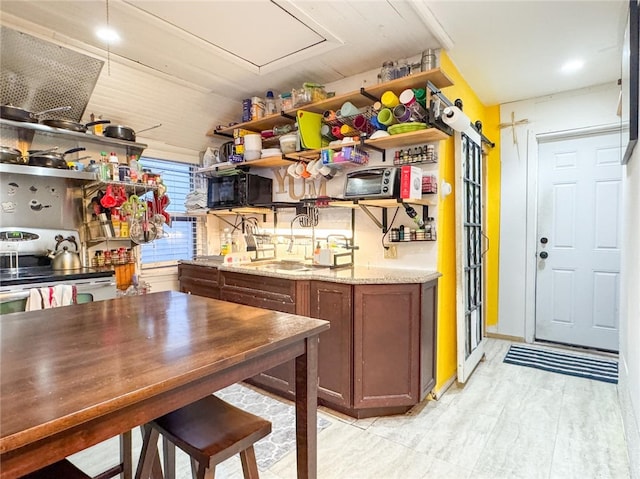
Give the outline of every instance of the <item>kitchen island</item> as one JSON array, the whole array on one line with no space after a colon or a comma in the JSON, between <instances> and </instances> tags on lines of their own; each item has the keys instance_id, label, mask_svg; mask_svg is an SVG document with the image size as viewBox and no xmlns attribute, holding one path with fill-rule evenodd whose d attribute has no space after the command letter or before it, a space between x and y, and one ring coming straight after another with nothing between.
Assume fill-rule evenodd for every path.
<instances>
[{"instance_id":1,"label":"kitchen island","mask_svg":"<svg viewBox=\"0 0 640 479\"><path fill-rule=\"evenodd\" d=\"M432 271L358 267L333 269L286 261L228 265L216 260L181 261L179 268L180 291L283 312L299 314L329 321L332 328L321 337L318 356L318 403L357 418L403 413L421 401L435 386L436 348L437 280L441 274ZM283 397L293 398L295 394L294 365L289 363L264 372L248 381Z\"/></svg>"}]
</instances>

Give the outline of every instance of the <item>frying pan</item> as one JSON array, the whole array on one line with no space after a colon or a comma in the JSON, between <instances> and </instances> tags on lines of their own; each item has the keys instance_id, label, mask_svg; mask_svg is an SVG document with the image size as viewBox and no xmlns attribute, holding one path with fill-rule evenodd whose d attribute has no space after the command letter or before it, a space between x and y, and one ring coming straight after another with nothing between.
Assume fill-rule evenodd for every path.
<instances>
[{"instance_id":1,"label":"frying pan","mask_svg":"<svg viewBox=\"0 0 640 479\"><path fill-rule=\"evenodd\" d=\"M71 120L61 119L48 119L46 120L40 120L40 123L47 126L83 133L87 131L88 127L99 124L107 124L111 122L108 120L100 120L94 121L84 124L79 123Z\"/></svg>"},{"instance_id":2,"label":"frying pan","mask_svg":"<svg viewBox=\"0 0 640 479\"><path fill-rule=\"evenodd\" d=\"M31 150L28 153L28 165L33 166L46 167L62 169L69 169L69 167L64 159L67 154L87 150L83 147L76 147L78 148L73 148L62 153L58 153L48 150L47 151Z\"/></svg>"},{"instance_id":3,"label":"frying pan","mask_svg":"<svg viewBox=\"0 0 640 479\"><path fill-rule=\"evenodd\" d=\"M0 163L23 164L24 162L21 151L17 149L5 146L0 146Z\"/></svg>"},{"instance_id":4,"label":"frying pan","mask_svg":"<svg viewBox=\"0 0 640 479\"><path fill-rule=\"evenodd\" d=\"M58 107L34 113L27 110L9 105L2 105L0 108L0 117L5 119L26 122L32 122L34 123L38 121L38 116L48 113L60 111L66 111L71 110L71 106Z\"/></svg>"},{"instance_id":5,"label":"frying pan","mask_svg":"<svg viewBox=\"0 0 640 479\"><path fill-rule=\"evenodd\" d=\"M120 125L110 125L105 127L103 133L104 136L121 140L130 141L136 141L136 132L131 128L126 126ZM146 131L160 127L163 124L157 124L157 125L138 131L138 133Z\"/></svg>"}]
</instances>

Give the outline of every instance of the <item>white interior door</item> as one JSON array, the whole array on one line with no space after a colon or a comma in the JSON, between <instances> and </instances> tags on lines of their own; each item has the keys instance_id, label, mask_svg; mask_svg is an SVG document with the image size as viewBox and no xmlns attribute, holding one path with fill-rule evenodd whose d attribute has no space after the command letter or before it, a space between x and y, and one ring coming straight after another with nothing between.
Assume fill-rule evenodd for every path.
<instances>
[{"instance_id":1,"label":"white interior door","mask_svg":"<svg viewBox=\"0 0 640 479\"><path fill-rule=\"evenodd\" d=\"M456 133L456 187L457 303L457 353L458 361L457 368L458 382L465 383L484 355L485 331L484 308L483 239L483 175L481 142L480 135L471 128L462 133Z\"/></svg>"},{"instance_id":2,"label":"white interior door","mask_svg":"<svg viewBox=\"0 0 640 479\"><path fill-rule=\"evenodd\" d=\"M618 346L619 279L621 235L621 189L620 138L617 132L592 136L563 139L539 144L538 179L537 260L536 287L536 339L616 351Z\"/></svg>"}]
</instances>

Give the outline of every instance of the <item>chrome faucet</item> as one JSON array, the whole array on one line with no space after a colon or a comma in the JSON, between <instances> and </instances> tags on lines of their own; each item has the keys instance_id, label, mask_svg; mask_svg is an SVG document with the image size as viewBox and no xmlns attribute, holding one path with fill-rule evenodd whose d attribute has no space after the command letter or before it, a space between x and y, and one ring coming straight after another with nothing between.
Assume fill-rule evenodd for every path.
<instances>
[{"instance_id":1,"label":"chrome faucet","mask_svg":"<svg viewBox=\"0 0 640 479\"><path fill-rule=\"evenodd\" d=\"M311 243L311 250L312 252L315 245L315 222L313 218L307 213L301 213L294 216L290 224L290 239L289 244L287 250L288 254L292 252L295 241L295 236L293 230L293 226L295 221L302 218L306 218L310 225L312 230ZM305 251L305 259L310 259L311 257L306 257L306 249Z\"/></svg>"}]
</instances>

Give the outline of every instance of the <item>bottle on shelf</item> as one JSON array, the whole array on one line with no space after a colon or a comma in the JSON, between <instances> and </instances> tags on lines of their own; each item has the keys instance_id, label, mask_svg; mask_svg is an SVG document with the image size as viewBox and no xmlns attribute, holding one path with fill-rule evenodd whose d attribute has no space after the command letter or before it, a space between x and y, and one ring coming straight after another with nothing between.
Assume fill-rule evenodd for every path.
<instances>
[{"instance_id":1,"label":"bottle on shelf","mask_svg":"<svg viewBox=\"0 0 640 479\"><path fill-rule=\"evenodd\" d=\"M433 217L428 217L427 220L425 227L425 235L427 240L436 240L437 238L435 221Z\"/></svg>"},{"instance_id":2,"label":"bottle on shelf","mask_svg":"<svg viewBox=\"0 0 640 479\"><path fill-rule=\"evenodd\" d=\"M111 174L109 179L114 181L118 181L119 179L119 163L118 158L115 152L111 152L108 161Z\"/></svg>"},{"instance_id":3,"label":"bottle on shelf","mask_svg":"<svg viewBox=\"0 0 640 479\"><path fill-rule=\"evenodd\" d=\"M272 90L267 90L265 97L265 115L270 115L278 113L278 108L277 104L276 99Z\"/></svg>"},{"instance_id":4,"label":"bottle on shelf","mask_svg":"<svg viewBox=\"0 0 640 479\"><path fill-rule=\"evenodd\" d=\"M382 82L386 82L395 79L395 69L393 61L385 61L382 66L380 74Z\"/></svg>"},{"instance_id":5,"label":"bottle on shelf","mask_svg":"<svg viewBox=\"0 0 640 479\"><path fill-rule=\"evenodd\" d=\"M132 183L137 183L140 177L139 164L136 155L131 155L130 158L129 162L130 174L130 178Z\"/></svg>"},{"instance_id":6,"label":"bottle on shelf","mask_svg":"<svg viewBox=\"0 0 640 479\"><path fill-rule=\"evenodd\" d=\"M425 224L425 223L422 218L418 215L415 209L410 205L406 203L404 203L404 207L407 215L411 218L413 219L413 220L419 228L423 228Z\"/></svg>"},{"instance_id":7,"label":"bottle on shelf","mask_svg":"<svg viewBox=\"0 0 640 479\"><path fill-rule=\"evenodd\" d=\"M231 234L229 228L224 228L223 233L221 239L220 254L224 256L232 252L232 239Z\"/></svg>"},{"instance_id":8,"label":"bottle on shelf","mask_svg":"<svg viewBox=\"0 0 640 479\"><path fill-rule=\"evenodd\" d=\"M100 154L99 173L98 175L100 180L103 181L110 179L110 174L111 170L109 168L107 152L101 150Z\"/></svg>"}]
</instances>

